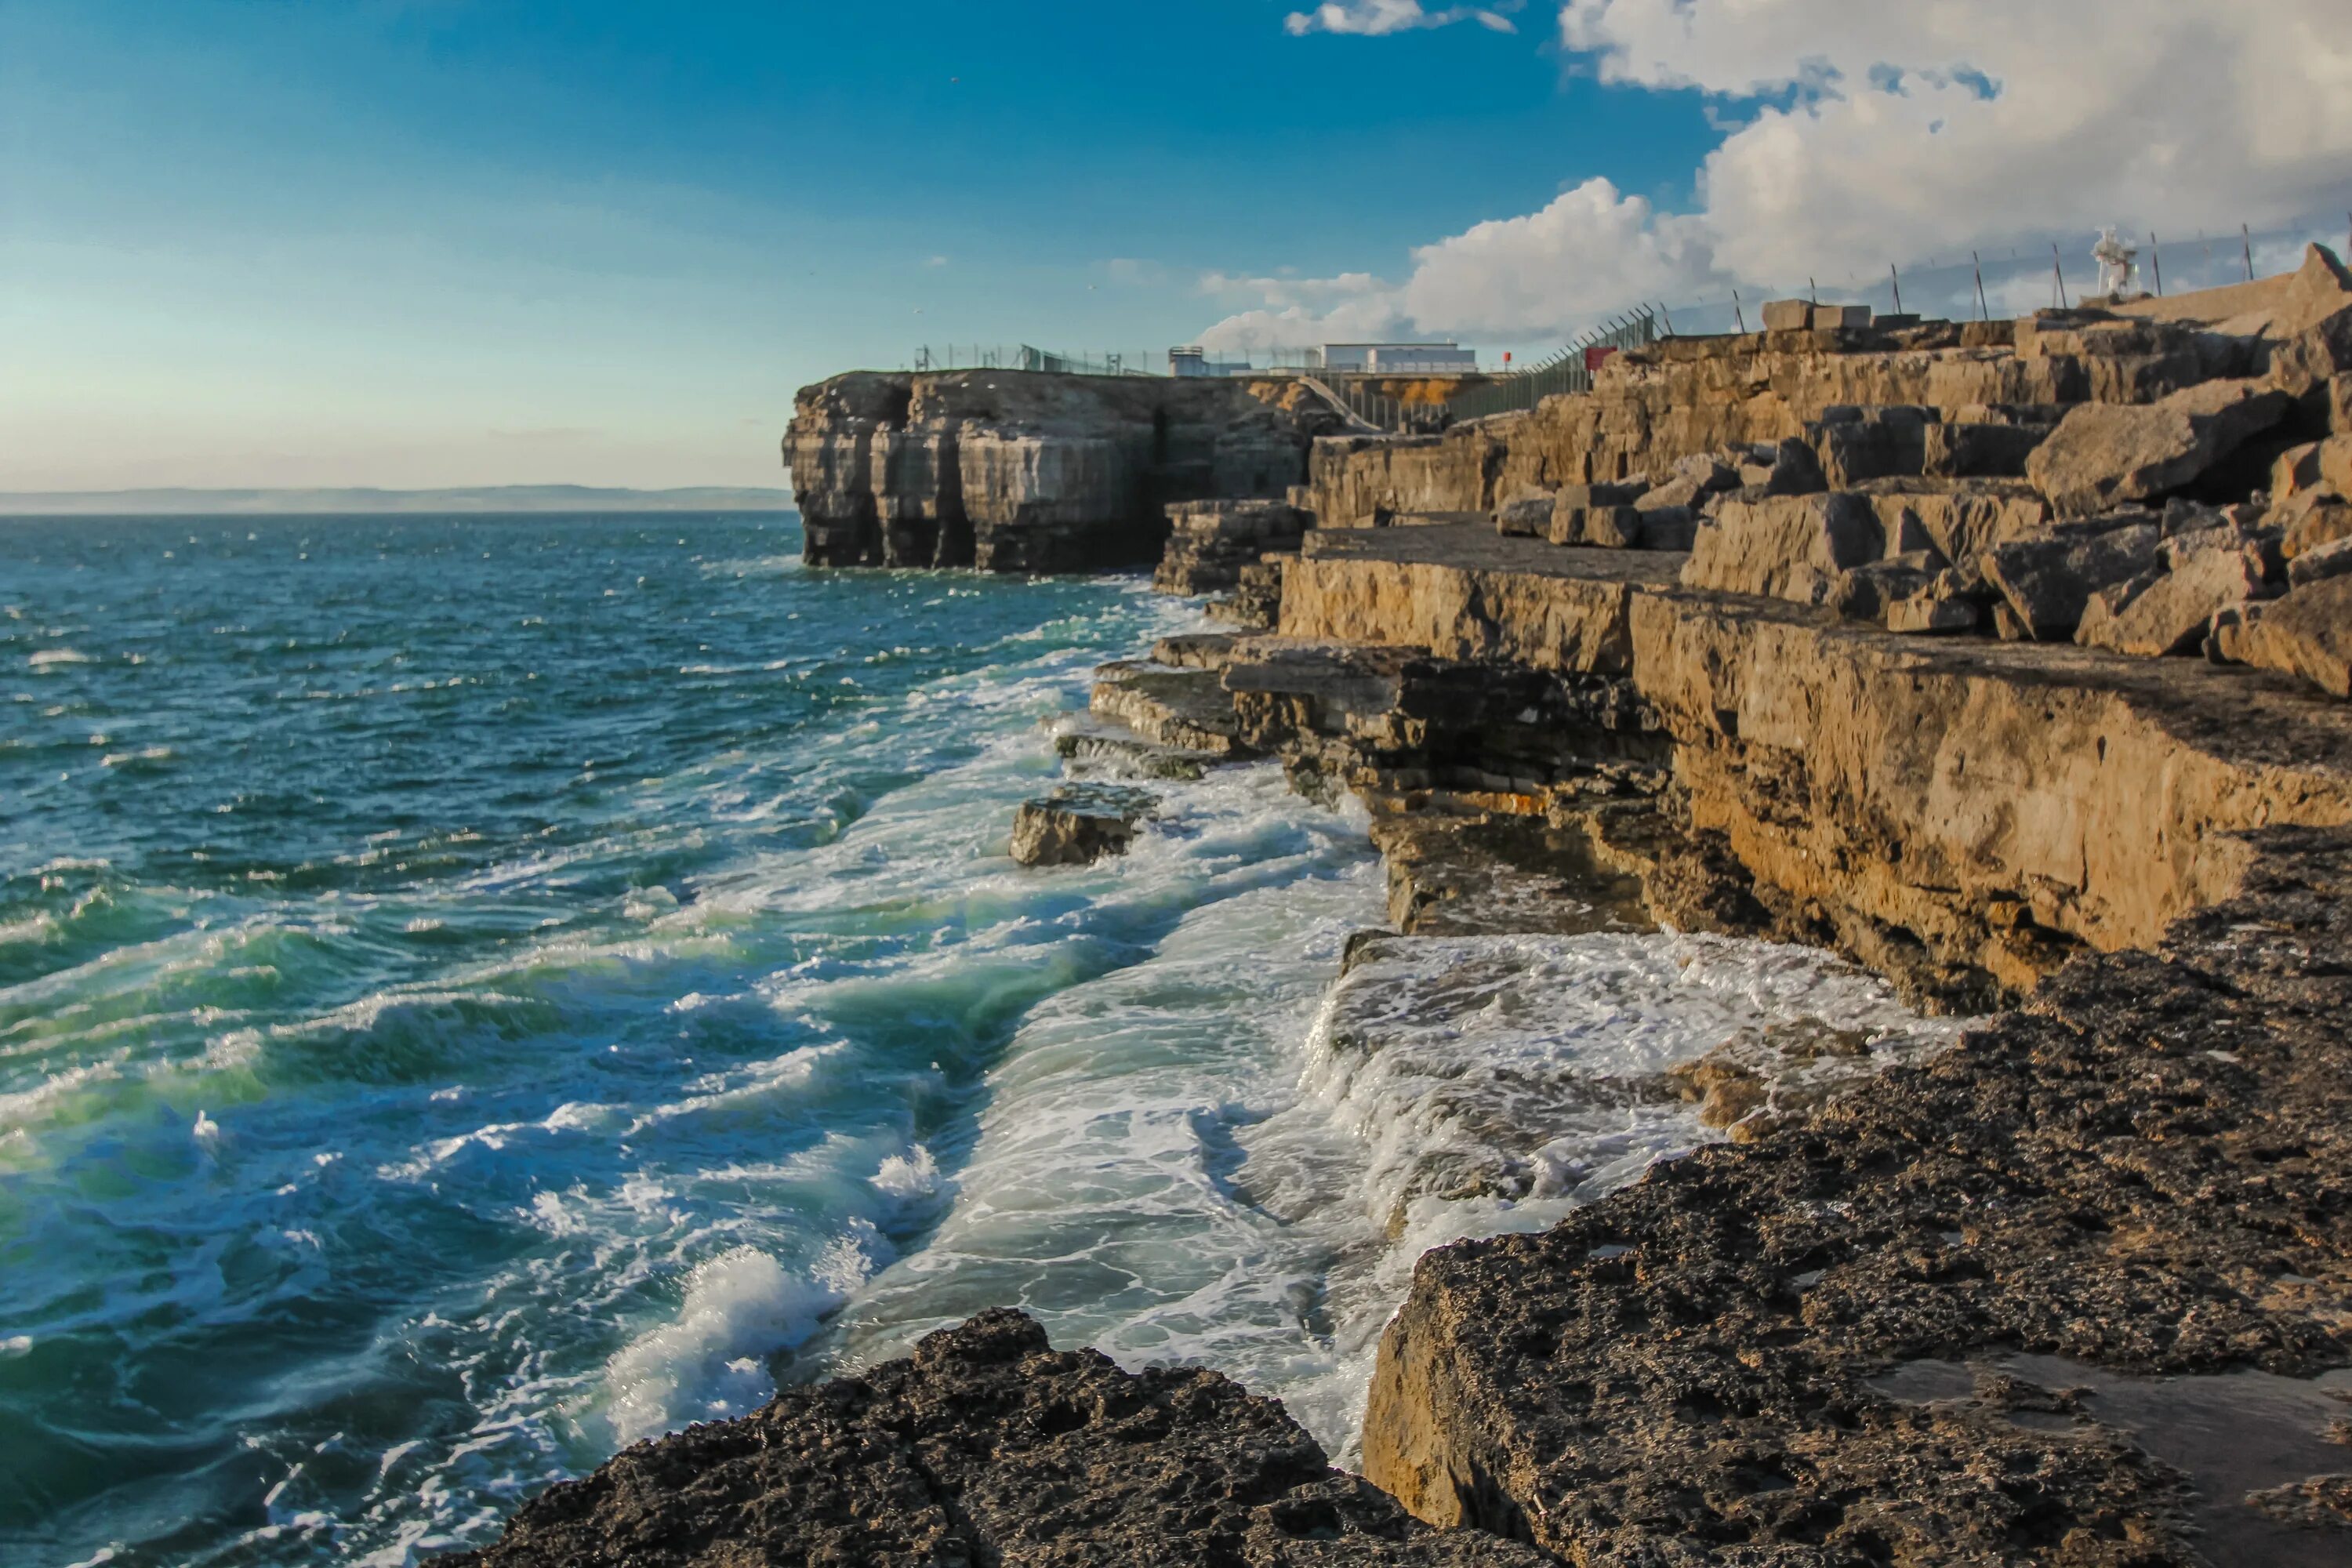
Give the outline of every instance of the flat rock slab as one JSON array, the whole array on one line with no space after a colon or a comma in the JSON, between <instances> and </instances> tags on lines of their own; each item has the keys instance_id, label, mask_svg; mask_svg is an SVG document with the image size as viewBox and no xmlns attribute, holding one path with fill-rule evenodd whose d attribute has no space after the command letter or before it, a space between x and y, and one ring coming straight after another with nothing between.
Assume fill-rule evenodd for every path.
<instances>
[{"instance_id":1,"label":"flat rock slab","mask_svg":"<svg viewBox=\"0 0 2352 1568\"><path fill-rule=\"evenodd\" d=\"M1211 1371L1154 1370L1131 1377L1097 1352L1055 1352L1041 1328L1018 1311L995 1310L924 1339L911 1356L816 1388L792 1390L750 1417L701 1426L627 1449L585 1479L556 1485L522 1508L493 1546L437 1560L446 1568L1097 1568L1142 1563L1212 1563L1250 1568L1395 1564L1422 1568L1537 1568L1551 1560L1528 1548L1475 1532L1442 1533L1412 1521L1386 1495L1328 1467L1324 1453L1280 1408Z\"/></svg>"}]
</instances>

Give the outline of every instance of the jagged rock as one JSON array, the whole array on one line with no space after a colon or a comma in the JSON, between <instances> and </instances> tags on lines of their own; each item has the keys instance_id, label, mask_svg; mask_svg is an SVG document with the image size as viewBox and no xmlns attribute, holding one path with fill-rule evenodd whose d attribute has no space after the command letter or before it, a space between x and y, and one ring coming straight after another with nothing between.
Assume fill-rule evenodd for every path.
<instances>
[{"instance_id":1,"label":"jagged rock","mask_svg":"<svg viewBox=\"0 0 2352 1568\"><path fill-rule=\"evenodd\" d=\"M2327 390L2327 414L2330 431L2339 437L2352 436L2352 375L2340 374L2332 380Z\"/></svg>"},{"instance_id":2,"label":"jagged rock","mask_svg":"<svg viewBox=\"0 0 2352 1568\"><path fill-rule=\"evenodd\" d=\"M1972 479L2023 477L2032 456L2055 429L2055 424L1946 422L1927 426L1924 431L1921 474L1935 478Z\"/></svg>"},{"instance_id":3,"label":"jagged rock","mask_svg":"<svg viewBox=\"0 0 2352 1568\"><path fill-rule=\"evenodd\" d=\"M1052 1568L1117 1563L1213 1563L1244 1568L1396 1564L1422 1568L1536 1568L1546 1560L1530 1549L1476 1532L1441 1533L1411 1519L1390 1497L1329 1467L1320 1448L1280 1407L1209 1370L1171 1368L1129 1375L1097 1352L1055 1352L1033 1320L1001 1309L924 1338L911 1355L817 1387L788 1390L758 1413L630 1447L584 1479L555 1485L522 1508L490 1548L436 1560L446 1568L723 1568L829 1564L866 1568L962 1568L998 1563Z\"/></svg>"},{"instance_id":4,"label":"jagged rock","mask_svg":"<svg viewBox=\"0 0 2352 1568\"><path fill-rule=\"evenodd\" d=\"M1237 572L1234 588L1224 599L1213 601L1206 608L1210 618L1250 631L1270 632L1278 625L1284 554L1271 553Z\"/></svg>"},{"instance_id":5,"label":"jagged rock","mask_svg":"<svg viewBox=\"0 0 2352 1568\"><path fill-rule=\"evenodd\" d=\"M2299 399L2323 390L2333 378L2352 371L2352 276L2326 247L2314 245L2308 247L2304 266L2294 278L2273 325L2278 340L2271 349L2270 366L2273 384Z\"/></svg>"},{"instance_id":6,"label":"jagged rock","mask_svg":"<svg viewBox=\"0 0 2352 1568\"><path fill-rule=\"evenodd\" d=\"M1958 571L1971 592L1984 585L1979 560L1999 545L2051 536L2049 504L2026 483L2002 480L1938 481L1891 480L1874 482L1858 492L1868 496L1886 537L1906 548L1917 548L1920 541L1931 546Z\"/></svg>"},{"instance_id":7,"label":"jagged rock","mask_svg":"<svg viewBox=\"0 0 2352 1568\"><path fill-rule=\"evenodd\" d=\"M1903 635L1958 635L1977 632L1984 620L1984 606L1970 594L1961 574L1948 569L1938 573L1918 590L1887 604L1883 620L1887 630Z\"/></svg>"},{"instance_id":8,"label":"jagged rock","mask_svg":"<svg viewBox=\"0 0 2352 1568\"><path fill-rule=\"evenodd\" d=\"M1926 471L1928 433L1937 417L1935 410L1911 406L1890 406L1866 409L1849 407L1829 408L1817 425L1809 427L1821 471L1831 489L1848 489L1874 479L1919 476Z\"/></svg>"},{"instance_id":9,"label":"jagged rock","mask_svg":"<svg viewBox=\"0 0 2352 1568\"><path fill-rule=\"evenodd\" d=\"M2221 657L2229 661L2295 675L2336 698L2352 697L2352 576L2339 576L2294 587L2284 597L2248 611L2220 637Z\"/></svg>"},{"instance_id":10,"label":"jagged rock","mask_svg":"<svg viewBox=\"0 0 2352 1568\"><path fill-rule=\"evenodd\" d=\"M1196 752L1228 760L1242 760L1253 754L1240 739L1238 724L1214 668L1171 668L1147 662L1119 661L1100 668L1090 698L1090 711L1098 718L1127 728L1148 740L1176 750Z\"/></svg>"},{"instance_id":11,"label":"jagged rock","mask_svg":"<svg viewBox=\"0 0 2352 1568\"><path fill-rule=\"evenodd\" d=\"M2291 585L2299 586L2352 574L2352 538L2344 538L2300 553L2287 564L2287 578Z\"/></svg>"},{"instance_id":12,"label":"jagged rock","mask_svg":"<svg viewBox=\"0 0 2352 1568\"><path fill-rule=\"evenodd\" d=\"M1184 751L1150 742L1129 732L1080 727L1056 736L1055 750L1075 777L1100 773L1115 776L1196 782L1226 759L1210 753Z\"/></svg>"},{"instance_id":13,"label":"jagged rock","mask_svg":"<svg viewBox=\"0 0 2352 1568\"><path fill-rule=\"evenodd\" d=\"M1640 521L1638 538L1630 539L1624 547L1685 553L1694 548L1701 514L1694 507L1683 506L1633 512Z\"/></svg>"},{"instance_id":14,"label":"jagged rock","mask_svg":"<svg viewBox=\"0 0 2352 1568\"><path fill-rule=\"evenodd\" d=\"M2034 451L2028 464L2029 478L2063 516L2089 516L2126 502L2160 497L2191 485L2248 440L2276 426L2292 405L2285 394L2251 381L2200 384L2147 406L2086 405L2071 411L2050 439Z\"/></svg>"},{"instance_id":15,"label":"jagged rock","mask_svg":"<svg viewBox=\"0 0 2352 1568\"><path fill-rule=\"evenodd\" d=\"M1024 802L1016 813L1008 853L1024 867L1088 865L1106 857L1125 853L1134 838L1138 824L1150 815L1157 801L1148 792L1103 784L1066 785L1046 798Z\"/></svg>"},{"instance_id":16,"label":"jagged rock","mask_svg":"<svg viewBox=\"0 0 2352 1568\"><path fill-rule=\"evenodd\" d=\"M2145 658L2199 652L2217 615L2270 595L2273 564L2265 558L2267 542L2251 541L2231 528L2219 528L2168 540L2162 550L2168 570L2146 574L2094 594L2087 604L2075 637L2080 644Z\"/></svg>"},{"instance_id":17,"label":"jagged rock","mask_svg":"<svg viewBox=\"0 0 2352 1568\"><path fill-rule=\"evenodd\" d=\"M1286 501L1250 500L1233 501L1195 501L1172 504L1166 510L1171 527L1165 552L1154 576L1154 586L1159 592L1182 595L1208 595L1237 587L1243 568L1258 563L1265 552L1296 550L1308 521Z\"/></svg>"},{"instance_id":18,"label":"jagged rock","mask_svg":"<svg viewBox=\"0 0 2352 1568\"><path fill-rule=\"evenodd\" d=\"M1879 558L1884 553L1885 534L1869 498L1833 491L1823 495L1728 500L1700 527L1681 579L1685 586L1821 605L1830 601L1841 575Z\"/></svg>"},{"instance_id":19,"label":"jagged rock","mask_svg":"<svg viewBox=\"0 0 2352 1568\"><path fill-rule=\"evenodd\" d=\"M2037 641L2068 640L2076 634L2093 595L2157 569L2163 538L2158 521L2150 521L2109 520L2110 525L2091 529L2074 527L2048 538L1998 546L1984 558L1985 576L2001 594L2029 637Z\"/></svg>"},{"instance_id":20,"label":"jagged rock","mask_svg":"<svg viewBox=\"0 0 2352 1568\"><path fill-rule=\"evenodd\" d=\"M1914 551L1864 564L1836 577L1826 603L1846 619L1888 623L1894 605L1928 595L1944 574L1943 563L1929 551Z\"/></svg>"},{"instance_id":21,"label":"jagged rock","mask_svg":"<svg viewBox=\"0 0 2352 1568\"><path fill-rule=\"evenodd\" d=\"M1495 514L1497 531L1507 536L1539 538L1549 537L1557 503L1556 497L1550 492L1530 491L1507 503Z\"/></svg>"},{"instance_id":22,"label":"jagged rock","mask_svg":"<svg viewBox=\"0 0 2352 1568\"><path fill-rule=\"evenodd\" d=\"M2300 491L2284 501L2270 508L2265 516L2266 524L2283 533L2284 553L2290 560L2331 542L2352 535L2352 505L2335 488L2323 486Z\"/></svg>"}]
</instances>

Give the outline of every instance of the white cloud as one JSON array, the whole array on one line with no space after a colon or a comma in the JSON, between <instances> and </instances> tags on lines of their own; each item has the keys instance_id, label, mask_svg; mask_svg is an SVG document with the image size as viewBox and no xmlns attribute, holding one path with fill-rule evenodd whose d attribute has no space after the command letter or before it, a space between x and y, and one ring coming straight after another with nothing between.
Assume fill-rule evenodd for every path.
<instances>
[{"instance_id":1,"label":"white cloud","mask_svg":"<svg viewBox=\"0 0 2352 1568\"><path fill-rule=\"evenodd\" d=\"M1558 334L1649 299L1676 305L1744 288L1749 299L1821 279L1883 278L1889 264L1967 256L2046 236L2081 235L2072 264L2102 223L2176 236L2263 226L2342 205L2352 191L2352 39L2340 0L1565 0L1559 37L1575 65L1622 89L1702 94L1721 138L1695 174L1692 211L1663 211L1601 179L1584 178L1538 212L1486 222L1416 249L1403 282L1353 290L1346 306L1352 320L1383 311L1420 333ZM1395 32L1457 17L1406 0L1351 0L1293 20L1292 30ZM1317 303L1296 284L1269 309L1314 316Z\"/></svg>"},{"instance_id":2,"label":"white cloud","mask_svg":"<svg viewBox=\"0 0 2352 1568\"><path fill-rule=\"evenodd\" d=\"M1308 12L1293 13L1286 17L1285 29L1295 37L1317 32L1344 35L1381 36L1404 31L1445 26L1464 20L1474 21L1492 30L1507 34L1517 31L1507 14L1518 9L1522 0L1513 0L1494 7L1454 6L1433 12L1424 10L1419 0L1328 0Z\"/></svg>"}]
</instances>

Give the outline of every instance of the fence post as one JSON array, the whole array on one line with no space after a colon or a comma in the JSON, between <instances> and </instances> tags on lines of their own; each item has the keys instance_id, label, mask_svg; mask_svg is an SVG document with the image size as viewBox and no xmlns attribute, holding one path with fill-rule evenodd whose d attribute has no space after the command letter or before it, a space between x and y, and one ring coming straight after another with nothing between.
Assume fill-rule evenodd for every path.
<instances>
[{"instance_id":1,"label":"fence post","mask_svg":"<svg viewBox=\"0 0 2352 1568\"><path fill-rule=\"evenodd\" d=\"M1903 312L1899 279L1899 272L1895 266L1890 264L1890 273L1893 282L1894 313L1900 316Z\"/></svg>"},{"instance_id":2,"label":"fence post","mask_svg":"<svg viewBox=\"0 0 2352 1568\"><path fill-rule=\"evenodd\" d=\"M1738 291L1735 289L1732 292L1735 308L1735 316L1738 332L1744 337L1747 333L1744 318L1744 310L1742 307Z\"/></svg>"},{"instance_id":3,"label":"fence post","mask_svg":"<svg viewBox=\"0 0 2352 1568\"><path fill-rule=\"evenodd\" d=\"M2159 298L2163 297L2164 291L2161 270L2160 246L2156 233L2152 230L2150 236L2152 273L2157 293Z\"/></svg>"},{"instance_id":4,"label":"fence post","mask_svg":"<svg viewBox=\"0 0 2352 1568\"><path fill-rule=\"evenodd\" d=\"M2242 224L2242 238L2243 244L2247 282L2254 281L2255 276L2253 261L2251 251L2250 226Z\"/></svg>"},{"instance_id":5,"label":"fence post","mask_svg":"<svg viewBox=\"0 0 2352 1568\"><path fill-rule=\"evenodd\" d=\"M1972 250L1972 264L1974 270L1976 290L1979 295L1981 319L1987 323L1990 320L1990 311L1982 278L1980 254Z\"/></svg>"},{"instance_id":6,"label":"fence post","mask_svg":"<svg viewBox=\"0 0 2352 1568\"><path fill-rule=\"evenodd\" d=\"M2058 246L2053 241L2053 247L2056 295L2060 310L2069 309L2063 273L2063 261Z\"/></svg>"}]
</instances>

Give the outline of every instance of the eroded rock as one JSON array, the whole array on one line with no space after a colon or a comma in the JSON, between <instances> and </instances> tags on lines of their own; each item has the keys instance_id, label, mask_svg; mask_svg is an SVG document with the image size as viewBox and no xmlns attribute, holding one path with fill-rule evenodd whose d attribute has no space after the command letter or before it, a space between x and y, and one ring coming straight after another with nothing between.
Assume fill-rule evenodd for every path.
<instances>
[{"instance_id":1,"label":"eroded rock","mask_svg":"<svg viewBox=\"0 0 2352 1568\"><path fill-rule=\"evenodd\" d=\"M2198 384L2149 405L2095 404L2074 408L2029 459L2028 476L2063 516L2086 517L2134 501L2163 497L2192 484L2252 437L2276 427L2293 405L2286 394L2251 380Z\"/></svg>"},{"instance_id":2,"label":"eroded rock","mask_svg":"<svg viewBox=\"0 0 2352 1568\"><path fill-rule=\"evenodd\" d=\"M1150 815L1157 802L1148 792L1113 785L1088 784L1062 786L1047 797L1025 802L1017 809L1008 852L1017 863L1030 867L1089 865L1107 857L1123 854L1133 841L1139 824Z\"/></svg>"},{"instance_id":3,"label":"eroded rock","mask_svg":"<svg viewBox=\"0 0 2352 1568\"><path fill-rule=\"evenodd\" d=\"M1045 1567L1181 1562L1264 1568L1391 1563L1426 1568L1535 1568L1547 1560L1529 1549L1475 1532L1440 1533L1409 1518L1388 1496L1338 1470L1276 1402L1252 1396L1216 1373L1193 1369L1125 1373L1097 1352L1055 1352L1033 1320L1000 1310L923 1339L912 1355L815 1388L789 1390L758 1413L628 1448L586 1479L552 1487L522 1508L493 1546L436 1560L447 1568L715 1568L831 1563L875 1568L975 1568L1005 1563Z\"/></svg>"}]
</instances>

